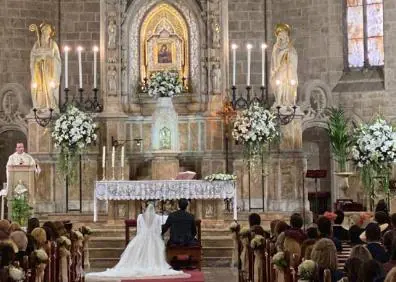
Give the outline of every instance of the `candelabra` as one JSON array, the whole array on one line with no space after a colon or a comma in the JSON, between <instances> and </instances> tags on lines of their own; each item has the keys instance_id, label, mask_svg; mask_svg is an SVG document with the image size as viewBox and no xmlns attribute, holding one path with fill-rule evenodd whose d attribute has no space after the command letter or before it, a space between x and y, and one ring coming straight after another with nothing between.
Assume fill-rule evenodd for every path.
<instances>
[{"instance_id":1,"label":"candelabra","mask_svg":"<svg viewBox=\"0 0 396 282\"><path fill-rule=\"evenodd\" d=\"M263 105L267 102L266 99L266 87L261 85L260 90L260 96L258 96L254 92L252 96L252 87L247 85L246 90L246 95L240 94L238 95L237 87L234 84L231 88L232 92L232 105L235 110L249 108L252 103L258 103Z\"/></svg>"},{"instance_id":2,"label":"candelabra","mask_svg":"<svg viewBox=\"0 0 396 282\"><path fill-rule=\"evenodd\" d=\"M37 112L39 111L35 108L33 110L36 123L42 127L46 127L49 125L53 118L53 111L55 111L51 108L48 109L49 113L48 115L39 116Z\"/></svg>"},{"instance_id":3,"label":"candelabra","mask_svg":"<svg viewBox=\"0 0 396 282\"><path fill-rule=\"evenodd\" d=\"M84 100L84 89L79 87L78 92L78 96L77 98L77 94L73 95L71 100L69 103L69 89L65 87L64 91L65 95L65 99L63 104L60 108L62 112L66 111L68 105L72 104L81 110L84 111L97 113L102 111L103 109L103 105L99 103L98 94L99 88L95 88L91 91L93 91L93 99L89 95L85 101Z\"/></svg>"},{"instance_id":4,"label":"candelabra","mask_svg":"<svg viewBox=\"0 0 396 282\"><path fill-rule=\"evenodd\" d=\"M293 105L291 108L290 114L281 113L281 107L279 106L276 107L277 110L276 114L277 120L279 125L286 125L288 124L294 119L297 107L296 105Z\"/></svg>"},{"instance_id":5,"label":"candelabra","mask_svg":"<svg viewBox=\"0 0 396 282\"><path fill-rule=\"evenodd\" d=\"M142 138L127 139L121 140L121 139L119 140L115 139L112 135L111 139L111 143L113 147L117 147L122 146L126 143L129 142L136 142L136 145L139 146L141 145Z\"/></svg>"}]
</instances>

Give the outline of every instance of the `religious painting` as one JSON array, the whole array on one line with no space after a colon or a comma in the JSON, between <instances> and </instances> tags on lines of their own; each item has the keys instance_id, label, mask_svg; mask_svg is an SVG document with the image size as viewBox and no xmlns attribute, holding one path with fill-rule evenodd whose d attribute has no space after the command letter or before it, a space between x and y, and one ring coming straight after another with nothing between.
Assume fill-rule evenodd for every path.
<instances>
[{"instance_id":1,"label":"religious painting","mask_svg":"<svg viewBox=\"0 0 396 282\"><path fill-rule=\"evenodd\" d=\"M171 64L172 62L172 55L171 44L169 43L160 43L158 49L157 48L158 52L157 59L158 64Z\"/></svg>"}]
</instances>

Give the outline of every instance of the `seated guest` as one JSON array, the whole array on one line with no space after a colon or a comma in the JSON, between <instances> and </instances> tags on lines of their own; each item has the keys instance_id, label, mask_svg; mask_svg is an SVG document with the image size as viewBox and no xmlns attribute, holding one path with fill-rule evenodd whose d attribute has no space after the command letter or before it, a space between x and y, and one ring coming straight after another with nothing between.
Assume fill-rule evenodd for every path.
<instances>
[{"instance_id":1,"label":"seated guest","mask_svg":"<svg viewBox=\"0 0 396 282\"><path fill-rule=\"evenodd\" d=\"M345 241L349 240L349 237L348 230L343 227L342 224L344 220L344 212L340 210L338 210L334 213L337 215L334 221L333 230L333 236L339 240L341 241Z\"/></svg>"},{"instance_id":2,"label":"seated guest","mask_svg":"<svg viewBox=\"0 0 396 282\"><path fill-rule=\"evenodd\" d=\"M331 281L334 282L339 281L343 277L343 273L337 269L337 251L335 245L332 240L327 238L323 238L316 242L313 248L311 255L311 259L317 263L319 272L319 281L324 281L324 270L329 269L331 273Z\"/></svg>"},{"instance_id":3,"label":"seated guest","mask_svg":"<svg viewBox=\"0 0 396 282\"><path fill-rule=\"evenodd\" d=\"M306 231L308 239L315 239L315 240L319 238L319 235L318 230L316 225L314 226L308 227Z\"/></svg>"},{"instance_id":4,"label":"seated guest","mask_svg":"<svg viewBox=\"0 0 396 282\"><path fill-rule=\"evenodd\" d=\"M330 219L326 218L328 217L320 216L317 221L318 229L320 236L320 238L327 238L331 240L332 240L336 247L336 249L338 252L342 251L342 248L341 241L336 238L335 239L332 235L332 225Z\"/></svg>"},{"instance_id":5,"label":"seated guest","mask_svg":"<svg viewBox=\"0 0 396 282\"><path fill-rule=\"evenodd\" d=\"M5 219L1 220L0 221L0 230L4 231L8 233L9 233L9 231L10 225L11 225L9 221Z\"/></svg>"},{"instance_id":6,"label":"seated guest","mask_svg":"<svg viewBox=\"0 0 396 282\"><path fill-rule=\"evenodd\" d=\"M374 259L381 263L386 263L389 259L389 257L384 248L381 244L380 242L381 236L381 232L379 227L377 223L369 223L366 228L365 234L366 236L367 243L366 247L370 252L373 258Z\"/></svg>"},{"instance_id":7,"label":"seated guest","mask_svg":"<svg viewBox=\"0 0 396 282\"><path fill-rule=\"evenodd\" d=\"M296 213L295 213L291 215L290 221L290 225L291 227L287 230L283 231L285 232L285 236L288 237L292 238L298 242L300 244L302 244L307 238L306 234L301 229L303 225L303 219L300 214Z\"/></svg>"},{"instance_id":8,"label":"seated guest","mask_svg":"<svg viewBox=\"0 0 396 282\"><path fill-rule=\"evenodd\" d=\"M275 244L277 251L283 251L283 245L285 237L285 235L284 231L285 231L290 228L288 224L286 222L282 221L279 221L275 228L275 235L276 240Z\"/></svg>"},{"instance_id":9,"label":"seated guest","mask_svg":"<svg viewBox=\"0 0 396 282\"><path fill-rule=\"evenodd\" d=\"M386 276L385 280L383 281L386 282L392 282L396 281L396 268L392 268L388 273Z\"/></svg>"},{"instance_id":10,"label":"seated guest","mask_svg":"<svg viewBox=\"0 0 396 282\"><path fill-rule=\"evenodd\" d=\"M396 233L393 232L393 230L389 230L384 234L382 238L383 244L384 247L389 257L391 256L392 250L392 245L393 241L396 237Z\"/></svg>"},{"instance_id":11,"label":"seated guest","mask_svg":"<svg viewBox=\"0 0 396 282\"><path fill-rule=\"evenodd\" d=\"M358 275L360 271L360 269L363 263L359 258L355 257L351 258L349 258L345 263L344 268L344 272L346 275L348 279L348 282L358 282Z\"/></svg>"},{"instance_id":12,"label":"seated guest","mask_svg":"<svg viewBox=\"0 0 396 282\"><path fill-rule=\"evenodd\" d=\"M380 199L382 200L379 200L377 204L375 209L375 213L380 212L380 211L383 212L389 217L389 211L386 203L384 199Z\"/></svg>"},{"instance_id":13,"label":"seated guest","mask_svg":"<svg viewBox=\"0 0 396 282\"><path fill-rule=\"evenodd\" d=\"M20 225L16 222L13 222L10 224L9 231L10 234L15 231L21 230L21 229Z\"/></svg>"},{"instance_id":14,"label":"seated guest","mask_svg":"<svg viewBox=\"0 0 396 282\"><path fill-rule=\"evenodd\" d=\"M252 233L252 237L254 237L256 235L260 235L264 237L265 238L269 238L269 234L262 228L261 223L261 218L259 214L255 213L251 213L248 218L248 219L250 230Z\"/></svg>"},{"instance_id":15,"label":"seated guest","mask_svg":"<svg viewBox=\"0 0 396 282\"><path fill-rule=\"evenodd\" d=\"M373 258L371 254L367 248L363 245L357 245L352 248L349 258L359 258L363 263L367 261L372 260Z\"/></svg>"},{"instance_id":16,"label":"seated guest","mask_svg":"<svg viewBox=\"0 0 396 282\"><path fill-rule=\"evenodd\" d=\"M360 271L358 275L358 281L361 282L380 282L384 281L385 274L384 273L382 265L377 261L373 259L364 263L363 264L360 269Z\"/></svg>"},{"instance_id":17,"label":"seated guest","mask_svg":"<svg viewBox=\"0 0 396 282\"><path fill-rule=\"evenodd\" d=\"M162 236L170 228L170 238L168 244L181 245L196 245L197 243L195 237L197 234L194 216L186 211L188 204L188 199L180 199L178 203L179 207L179 210L169 214L165 224L162 227Z\"/></svg>"},{"instance_id":18,"label":"seated guest","mask_svg":"<svg viewBox=\"0 0 396 282\"><path fill-rule=\"evenodd\" d=\"M301 248L301 254L303 259L305 260L309 260L311 259L311 255L313 247L316 242L316 240L314 239L308 239L304 241Z\"/></svg>"},{"instance_id":19,"label":"seated guest","mask_svg":"<svg viewBox=\"0 0 396 282\"><path fill-rule=\"evenodd\" d=\"M27 254L31 255L30 254L35 250L34 242L34 238L31 235L31 233L35 228L40 227L40 224L38 219L36 218L31 218L28 220L27 227L27 231L28 245L26 249Z\"/></svg>"},{"instance_id":20,"label":"seated guest","mask_svg":"<svg viewBox=\"0 0 396 282\"><path fill-rule=\"evenodd\" d=\"M4 242L0 242L0 258L1 256L0 265L0 269L1 269L10 265L15 259L15 254L14 247L9 243Z\"/></svg>"},{"instance_id":21,"label":"seated guest","mask_svg":"<svg viewBox=\"0 0 396 282\"><path fill-rule=\"evenodd\" d=\"M42 248L46 247L45 246L47 241L47 237L46 232L43 228L39 227L36 227L31 233L32 238L33 236L34 242L34 250Z\"/></svg>"},{"instance_id":22,"label":"seated guest","mask_svg":"<svg viewBox=\"0 0 396 282\"><path fill-rule=\"evenodd\" d=\"M10 239L14 242L18 249L18 251L15 255L15 259L17 262L18 260L20 265L23 265L23 257L27 255L26 250L28 242L27 236L26 236L25 232L21 231L15 231L10 234Z\"/></svg>"},{"instance_id":23,"label":"seated guest","mask_svg":"<svg viewBox=\"0 0 396 282\"><path fill-rule=\"evenodd\" d=\"M396 267L396 239L394 239L391 246L391 250L390 257L389 261L384 264L384 269L385 273L388 273L395 265Z\"/></svg>"},{"instance_id":24,"label":"seated guest","mask_svg":"<svg viewBox=\"0 0 396 282\"><path fill-rule=\"evenodd\" d=\"M375 220L378 224L379 225L381 230L381 234L383 234L389 230L390 230L389 219L389 217L385 212L381 211L375 213Z\"/></svg>"},{"instance_id":25,"label":"seated guest","mask_svg":"<svg viewBox=\"0 0 396 282\"><path fill-rule=\"evenodd\" d=\"M272 220L270 223L271 240L271 241L275 242L276 240L275 235L275 231L276 225L281 221L277 219L276 220Z\"/></svg>"},{"instance_id":26,"label":"seated guest","mask_svg":"<svg viewBox=\"0 0 396 282\"><path fill-rule=\"evenodd\" d=\"M360 238L360 236L363 231L358 225L352 225L349 230L349 234L350 242L351 245L356 245L363 244L363 242Z\"/></svg>"}]
</instances>

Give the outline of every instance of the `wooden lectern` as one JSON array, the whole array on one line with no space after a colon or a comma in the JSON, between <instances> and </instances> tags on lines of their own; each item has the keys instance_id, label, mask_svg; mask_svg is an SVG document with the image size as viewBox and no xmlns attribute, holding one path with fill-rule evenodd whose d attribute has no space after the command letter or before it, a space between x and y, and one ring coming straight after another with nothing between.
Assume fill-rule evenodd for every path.
<instances>
[{"instance_id":1,"label":"wooden lectern","mask_svg":"<svg viewBox=\"0 0 396 282\"><path fill-rule=\"evenodd\" d=\"M14 194L14 188L20 183L24 185L28 189L29 197L29 204L34 208L35 190L35 165L31 166L25 165L9 165L8 168L8 179L7 184L8 188L7 199L8 215L8 219L11 220L12 210L12 201Z\"/></svg>"}]
</instances>

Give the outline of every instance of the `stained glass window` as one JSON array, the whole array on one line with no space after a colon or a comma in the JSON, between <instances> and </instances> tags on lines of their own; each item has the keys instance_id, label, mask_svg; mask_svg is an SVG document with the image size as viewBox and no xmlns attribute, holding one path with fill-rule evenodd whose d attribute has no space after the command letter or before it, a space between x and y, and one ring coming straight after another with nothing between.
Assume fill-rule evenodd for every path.
<instances>
[{"instance_id":1,"label":"stained glass window","mask_svg":"<svg viewBox=\"0 0 396 282\"><path fill-rule=\"evenodd\" d=\"M347 33L348 65L353 68L367 66L380 66L384 64L383 30L383 0L346 0L347 16Z\"/></svg>"}]
</instances>

